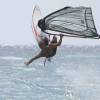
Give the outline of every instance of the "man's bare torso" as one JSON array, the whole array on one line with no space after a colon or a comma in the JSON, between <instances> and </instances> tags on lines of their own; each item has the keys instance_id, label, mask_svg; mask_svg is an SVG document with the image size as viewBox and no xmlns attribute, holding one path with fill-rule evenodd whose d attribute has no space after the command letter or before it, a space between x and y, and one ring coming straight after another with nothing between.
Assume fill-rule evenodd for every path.
<instances>
[{"instance_id":1,"label":"man's bare torso","mask_svg":"<svg viewBox=\"0 0 100 100\"><path fill-rule=\"evenodd\" d=\"M52 48L53 47L47 46L43 48L40 53L41 57L47 57L49 53L50 54L52 52Z\"/></svg>"}]
</instances>

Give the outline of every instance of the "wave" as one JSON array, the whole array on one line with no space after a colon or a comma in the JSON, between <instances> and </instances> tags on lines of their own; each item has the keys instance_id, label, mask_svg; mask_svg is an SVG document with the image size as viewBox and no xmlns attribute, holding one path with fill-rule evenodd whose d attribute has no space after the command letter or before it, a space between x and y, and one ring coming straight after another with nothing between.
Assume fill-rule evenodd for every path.
<instances>
[{"instance_id":1,"label":"wave","mask_svg":"<svg viewBox=\"0 0 100 100\"><path fill-rule=\"evenodd\" d=\"M7 60L23 60L25 58L13 56L3 56L5 57L0 57L0 59Z\"/></svg>"}]
</instances>

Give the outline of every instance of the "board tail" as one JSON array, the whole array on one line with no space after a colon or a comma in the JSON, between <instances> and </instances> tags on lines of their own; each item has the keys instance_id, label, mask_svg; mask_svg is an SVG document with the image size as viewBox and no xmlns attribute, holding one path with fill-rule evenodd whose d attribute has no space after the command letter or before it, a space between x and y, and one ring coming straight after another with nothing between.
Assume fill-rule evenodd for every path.
<instances>
[{"instance_id":1,"label":"board tail","mask_svg":"<svg viewBox=\"0 0 100 100\"><path fill-rule=\"evenodd\" d=\"M33 10L32 19L32 30L36 40L37 40L38 44L40 42L42 38L46 37L46 34L43 32L41 30L38 26L38 22L42 17L42 16L41 12L38 6L36 5Z\"/></svg>"}]
</instances>

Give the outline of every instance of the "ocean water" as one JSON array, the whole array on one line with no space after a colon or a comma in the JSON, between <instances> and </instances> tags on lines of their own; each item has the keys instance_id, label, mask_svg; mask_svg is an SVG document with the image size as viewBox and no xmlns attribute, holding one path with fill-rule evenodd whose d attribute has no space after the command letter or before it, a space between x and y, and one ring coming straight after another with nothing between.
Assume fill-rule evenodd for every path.
<instances>
[{"instance_id":1,"label":"ocean water","mask_svg":"<svg viewBox=\"0 0 100 100\"><path fill-rule=\"evenodd\" d=\"M25 66L24 63L26 61L37 53L39 52L39 48L35 47L18 47L20 46L12 47L8 46L2 47L1 45L0 50L0 100L100 100L100 52L100 47L70 47L64 46L59 48L56 56L51 59L52 60L51 62L47 62L45 66L43 65L44 58L39 59L35 61L29 66Z\"/></svg>"}]
</instances>

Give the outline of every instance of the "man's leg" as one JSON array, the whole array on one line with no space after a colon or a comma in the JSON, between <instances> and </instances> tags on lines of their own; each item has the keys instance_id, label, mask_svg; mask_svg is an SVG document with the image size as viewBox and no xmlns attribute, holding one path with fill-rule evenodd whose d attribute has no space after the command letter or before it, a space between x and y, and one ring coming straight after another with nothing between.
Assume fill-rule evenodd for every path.
<instances>
[{"instance_id":1,"label":"man's leg","mask_svg":"<svg viewBox=\"0 0 100 100\"><path fill-rule=\"evenodd\" d=\"M35 60L43 56L42 55L40 52L39 54L32 58L27 62L24 63L27 65L27 66Z\"/></svg>"}]
</instances>

